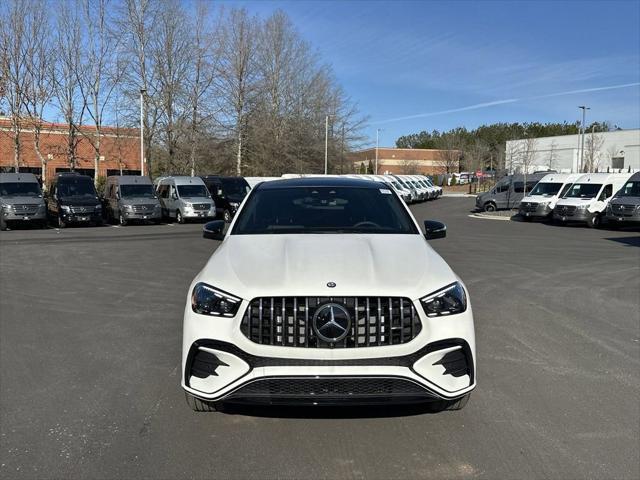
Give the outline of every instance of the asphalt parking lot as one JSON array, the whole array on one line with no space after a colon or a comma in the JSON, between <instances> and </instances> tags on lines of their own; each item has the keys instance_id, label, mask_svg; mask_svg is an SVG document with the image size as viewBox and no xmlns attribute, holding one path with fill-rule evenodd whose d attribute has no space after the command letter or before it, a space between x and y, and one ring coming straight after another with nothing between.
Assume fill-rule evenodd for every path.
<instances>
[{"instance_id":1,"label":"asphalt parking lot","mask_svg":"<svg viewBox=\"0 0 640 480\"><path fill-rule=\"evenodd\" d=\"M464 411L429 414L418 408L302 409L266 408L207 414L196 414L187 407L179 385L182 312L191 280L218 244L200 237L201 224L8 231L0 233L0 475L4 478L592 478L640 478L640 233L629 231L613 231L469 218L474 199L446 198L412 207L419 220L430 218L446 221L450 236L431 243L468 285L476 319L478 387Z\"/></svg>"}]
</instances>

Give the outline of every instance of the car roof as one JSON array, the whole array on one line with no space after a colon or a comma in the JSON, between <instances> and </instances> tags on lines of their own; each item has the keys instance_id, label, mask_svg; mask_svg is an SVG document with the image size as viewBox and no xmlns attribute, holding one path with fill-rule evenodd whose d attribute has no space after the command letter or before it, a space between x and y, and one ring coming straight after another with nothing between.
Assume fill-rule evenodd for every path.
<instances>
[{"instance_id":1,"label":"car roof","mask_svg":"<svg viewBox=\"0 0 640 480\"><path fill-rule=\"evenodd\" d=\"M365 179L349 177L333 177L314 176L314 177L293 178L263 182L255 187L260 190L271 189L305 187L340 187L363 188L380 188L380 183L376 181Z\"/></svg>"},{"instance_id":2,"label":"car roof","mask_svg":"<svg viewBox=\"0 0 640 480\"><path fill-rule=\"evenodd\" d=\"M204 185L204 181L200 177L180 176L169 176L161 178L159 181L160 184L164 183L168 183L173 181L175 185L187 185L191 184Z\"/></svg>"},{"instance_id":3,"label":"car roof","mask_svg":"<svg viewBox=\"0 0 640 480\"><path fill-rule=\"evenodd\" d=\"M151 185L152 183L148 176L124 175L121 176L111 176L107 177L107 182L116 182L121 185L134 184L138 184Z\"/></svg>"},{"instance_id":4,"label":"car roof","mask_svg":"<svg viewBox=\"0 0 640 480\"><path fill-rule=\"evenodd\" d=\"M15 173L0 173L0 181L5 182L21 182L28 183L37 182L35 175L31 173L19 173L21 172Z\"/></svg>"}]
</instances>

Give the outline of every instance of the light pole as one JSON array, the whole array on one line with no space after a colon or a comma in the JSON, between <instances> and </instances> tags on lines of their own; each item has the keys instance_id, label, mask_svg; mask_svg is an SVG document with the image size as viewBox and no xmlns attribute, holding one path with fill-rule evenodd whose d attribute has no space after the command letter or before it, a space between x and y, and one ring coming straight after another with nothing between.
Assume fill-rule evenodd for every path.
<instances>
[{"instance_id":1,"label":"light pole","mask_svg":"<svg viewBox=\"0 0 640 480\"><path fill-rule=\"evenodd\" d=\"M141 88L140 91L140 141L141 157L140 161L141 171L140 175L143 176L145 175L145 171L144 140L144 96L146 93L146 89Z\"/></svg>"},{"instance_id":2,"label":"light pole","mask_svg":"<svg viewBox=\"0 0 640 480\"><path fill-rule=\"evenodd\" d=\"M327 175L328 173L328 129L329 115L325 115L325 146L324 167L324 174Z\"/></svg>"},{"instance_id":3,"label":"light pole","mask_svg":"<svg viewBox=\"0 0 640 480\"><path fill-rule=\"evenodd\" d=\"M578 106L578 108L582 110L581 138L580 139L580 152L579 171L583 170L584 150L584 141L586 114L586 110L590 110L590 108L586 106Z\"/></svg>"},{"instance_id":4,"label":"light pole","mask_svg":"<svg viewBox=\"0 0 640 480\"><path fill-rule=\"evenodd\" d=\"M376 142L375 159L375 163L374 174L377 175L378 173L378 159L379 139L379 132L383 129L377 128L376 131Z\"/></svg>"}]
</instances>

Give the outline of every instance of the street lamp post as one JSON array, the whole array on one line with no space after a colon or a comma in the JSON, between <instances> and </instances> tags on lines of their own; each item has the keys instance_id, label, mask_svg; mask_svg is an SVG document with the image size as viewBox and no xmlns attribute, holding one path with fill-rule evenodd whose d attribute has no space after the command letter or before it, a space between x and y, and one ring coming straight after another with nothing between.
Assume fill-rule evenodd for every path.
<instances>
[{"instance_id":1,"label":"street lamp post","mask_svg":"<svg viewBox=\"0 0 640 480\"><path fill-rule=\"evenodd\" d=\"M145 175L145 168L144 135L144 96L146 93L146 89L140 89L140 141L141 157L140 161L141 171L140 175L143 176Z\"/></svg>"},{"instance_id":2,"label":"street lamp post","mask_svg":"<svg viewBox=\"0 0 640 480\"><path fill-rule=\"evenodd\" d=\"M379 132L383 129L378 128L377 130L376 128L376 142L375 159L375 163L374 174L377 175L378 173L378 159L379 139Z\"/></svg>"},{"instance_id":3,"label":"street lamp post","mask_svg":"<svg viewBox=\"0 0 640 480\"><path fill-rule=\"evenodd\" d=\"M584 163L583 165L584 157L584 152L585 132L586 110L590 110L590 108L586 106L578 106L578 108L582 110L582 122L581 126L580 149L579 172L583 169Z\"/></svg>"},{"instance_id":4,"label":"street lamp post","mask_svg":"<svg viewBox=\"0 0 640 480\"><path fill-rule=\"evenodd\" d=\"M324 174L327 175L328 173L328 129L329 115L325 115L325 146L324 167Z\"/></svg>"}]
</instances>

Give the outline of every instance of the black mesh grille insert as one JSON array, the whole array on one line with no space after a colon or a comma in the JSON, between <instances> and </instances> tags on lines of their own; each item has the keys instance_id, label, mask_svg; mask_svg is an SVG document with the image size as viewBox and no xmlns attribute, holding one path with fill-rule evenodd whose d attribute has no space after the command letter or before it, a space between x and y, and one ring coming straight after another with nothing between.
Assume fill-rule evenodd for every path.
<instances>
[{"instance_id":1,"label":"black mesh grille insert","mask_svg":"<svg viewBox=\"0 0 640 480\"><path fill-rule=\"evenodd\" d=\"M378 397L401 396L423 396L431 394L416 383L398 378L375 377L365 378L303 378L271 378L255 381L244 386L229 396L229 398L271 397L280 398L292 398L311 397L315 398L346 397L365 397L369 396Z\"/></svg>"},{"instance_id":2,"label":"black mesh grille insert","mask_svg":"<svg viewBox=\"0 0 640 480\"><path fill-rule=\"evenodd\" d=\"M311 348L347 348L394 345L408 342L418 336L422 326L412 301L407 298L387 297L269 297L253 299L250 303L241 321L241 331L249 339L258 344ZM345 307L351 319L347 336L336 342L327 342L319 338L313 328L313 317L318 308L329 302L337 303Z\"/></svg>"}]
</instances>

